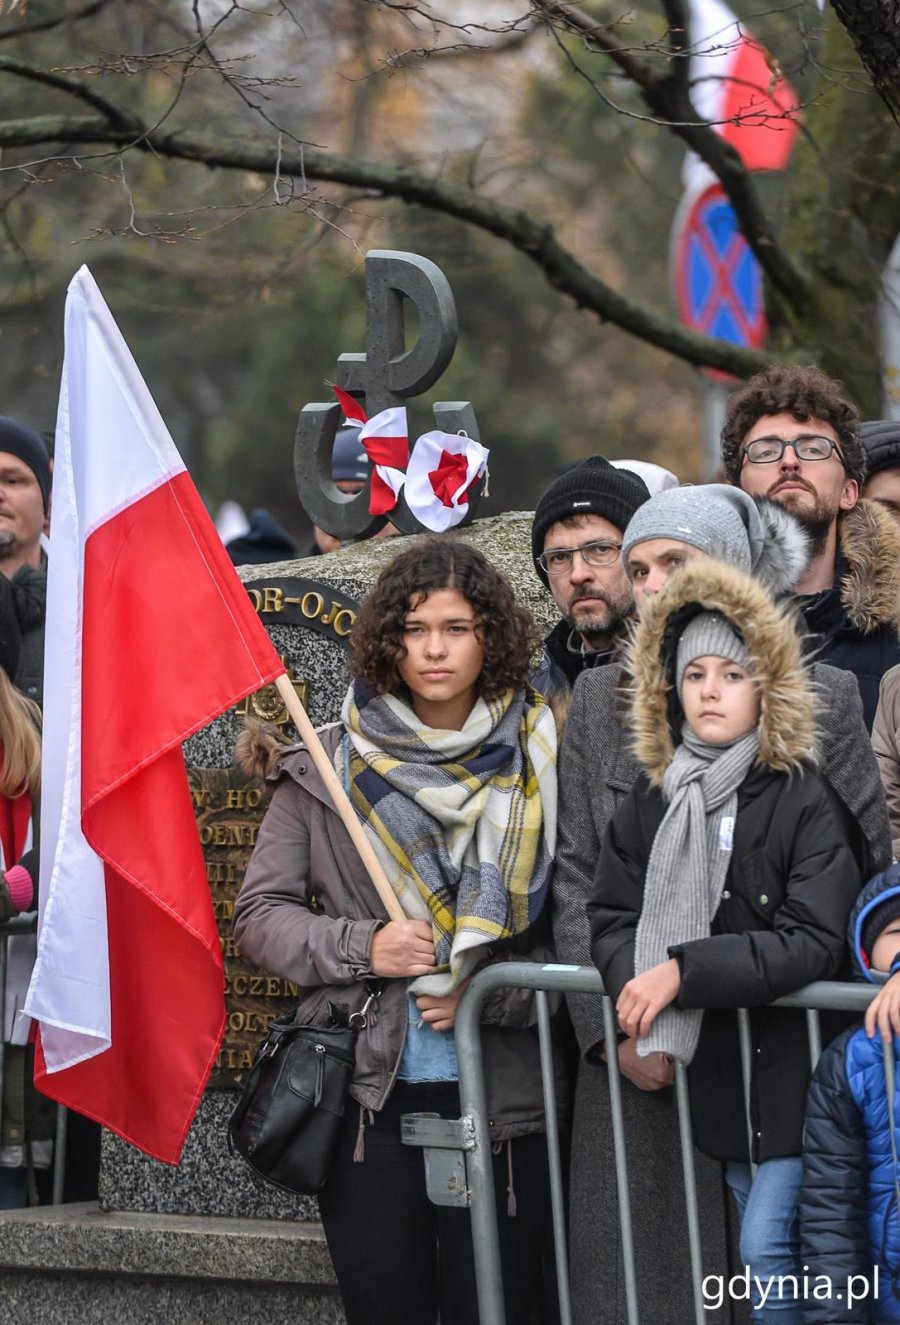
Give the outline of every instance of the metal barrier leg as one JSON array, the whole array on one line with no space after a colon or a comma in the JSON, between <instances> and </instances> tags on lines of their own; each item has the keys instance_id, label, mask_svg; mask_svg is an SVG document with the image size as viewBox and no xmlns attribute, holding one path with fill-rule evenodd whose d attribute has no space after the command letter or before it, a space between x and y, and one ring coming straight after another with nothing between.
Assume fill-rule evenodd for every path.
<instances>
[{"instance_id":1,"label":"metal barrier leg","mask_svg":"<svg viewBox=\"0 0 900 1325\"><path fill-rule=\"evenodd\" d=\"M704 1325L706 1317L702 1288L703 1272L696 1181L686 1068L679 1062L675 1063L675 1080L684 1180L686 1209L696 1325Z\"/></svg>"},{"instance_id":2,"label":"metal barrier leg","mask_svg":"<svg viewBox=\"0 0 900 1325\"><path fill-rule=\"evenodd\" d=\"M806 1015L811 1064L811 1069L814 1073L822 1052L820 1019L818 1011L814 1009L807 1009Z\"/></svg>"},{"instance_id":3,"label":"metal barrier leg","mask_svg":"<svg viewBox=\"0 0 900 1325\"><path fill-rule=\"evenodd\" d=\"M549 1008L546 992L540 989L535 995L538 1018L539 1040L546 1123L554 1242L560 1319L561 1325L571 1325L571 1304L569 1283L565 1217L556 1097Z\"/></svg>"},{"instance_id":4,"label":"metal barrier leg","mask_svg":"<svg viewBox=\"0 0 900 1325\"><path fill-rule=\"evenodd\" d=\"M748 1153L750 1161L751 1174L755 1176L757 1165L753 1162L754 1146L754 1135L752 1123L750 1100L750 1085L752 1069L752 1048L749 1013L747 1009L737 1009L741 1064L748 1146Z\"/></svg>"},{"instance_id":5,"label":"metal barrier leg","mask_svg":"<svg viewBox=\"0 0 900 1325\"><path fill-rule=\"evenodd\" d=\"M618 1036L611 999L605 995L602 1000L605 1040L607 1047L608 1074L611 1106L620 1228L626 1296L627 1325L640 1325L629 1190L628 1180L620 1079L617 1052Z\"/></svg>"},{"instance_id":6,"label":"metal barrier leg","mask_svg":"<svg viewBox=\"0 0 900 1325\"><path fill-rule=\"evenodd\" d=\"M460 1001L456 1022L456 1040L461 1108L464 1116L471 1118L474 1126L475 1145L467 1155L467 1170L471 1195L470 1208L480 1325L506 1325L492 1163L489 1122L487 1110L480 1031L482 1000L475 986L470 986Z\"/></svg>"},{"instance_id":7,"label":"metal barrier leg","mask_svg":"<svg viewBox=\"0 0 900 1325\"><path fill-rule=\"evenodd\" d=\"M67 1127L68 1111L63 1105L57 1105L57 1114L53 1158L52 1205L58 1205L63 1203L64 1193L64 1183L67 1141Z\"/></svg>"}]
</instances>

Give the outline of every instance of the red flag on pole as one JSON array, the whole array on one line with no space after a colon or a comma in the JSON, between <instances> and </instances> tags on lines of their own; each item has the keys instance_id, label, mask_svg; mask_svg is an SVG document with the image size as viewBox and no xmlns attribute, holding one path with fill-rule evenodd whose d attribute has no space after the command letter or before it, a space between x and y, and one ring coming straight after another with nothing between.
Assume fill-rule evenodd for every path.
<instances>
[{"instance_id":1,"label":"red flag on pole","mask_svg":"<svg viewBox=\"0 0 900 1325\"><path fill-rule=\"evenodd\" d=\"M44 1093L96 1120L155 1157L175 1164L216 1055L224 1026L223 974L220 948L180 744L225 710L284 671L88 268L82 266L69 287L65 318L65 354L57 429L48 584L41 836L41 907L37 958L25 1009L39 1024L35 1082Z\"/></svg>"}]
</instances>

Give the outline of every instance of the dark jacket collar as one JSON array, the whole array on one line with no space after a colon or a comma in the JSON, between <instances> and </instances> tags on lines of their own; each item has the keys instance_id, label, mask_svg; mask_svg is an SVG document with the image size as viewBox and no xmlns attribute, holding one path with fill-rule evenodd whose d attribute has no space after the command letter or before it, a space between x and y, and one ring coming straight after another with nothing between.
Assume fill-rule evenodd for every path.
<instances>
[{"instance_id":1,"label":"dark jacket collar","mask_svg":"<svg viewBox=\"0 0 900 1325\"><path fill-rule=\"evenodd\" d=\"M547 654L555 668L562 672L569 686L573 686L581 672L597 666L602 666L613 660L618 646L618 639L605 649L593 651L584 649L578 632L572 629L565 620L561 620L545 638L544 645Z\"/></svg>"}]
</instances>

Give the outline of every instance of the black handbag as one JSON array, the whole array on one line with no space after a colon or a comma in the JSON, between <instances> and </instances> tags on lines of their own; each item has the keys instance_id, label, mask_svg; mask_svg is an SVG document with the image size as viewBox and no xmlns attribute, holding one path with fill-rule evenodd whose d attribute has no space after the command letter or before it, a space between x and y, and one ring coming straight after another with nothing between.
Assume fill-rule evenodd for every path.
<instances>
[{"instance_id":1,"label":"black handbag","mask_svg":"<svg viewBox=\"0 0 900 1325\"><path fill-rule=\"evenodd\" d=\"M228 1126L229 1143L258 1176L283 1189L296 1194L315 1194L327 1180L354 1068L356 1039L381 988L367 987L365 1004L342 1023L327 1027L298 1024L294 1013L275 1020L259 1047ZM338 1015L332 1006L333 1019Z\"/></svg>"}]
</instances>

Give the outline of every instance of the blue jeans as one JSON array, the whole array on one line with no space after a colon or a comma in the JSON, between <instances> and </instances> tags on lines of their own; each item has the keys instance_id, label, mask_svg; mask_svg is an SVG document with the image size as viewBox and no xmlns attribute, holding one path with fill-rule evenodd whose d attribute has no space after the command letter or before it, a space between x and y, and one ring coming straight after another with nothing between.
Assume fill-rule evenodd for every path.
<instances>
[{"instance_id":1,"label":"blue jeans","mask_svg":"<svg viewBox=\"0 0 900 1325\"><path fill-rule=\"evenodd\" d=\"M743 1265L749 1267L751 1320L759 1325L802 1325L803 1313L799 1293L802 1276L799 1231L798 1200L802 1163L800 1156L768 1160L758 1166L755 1178L751 1178L751 1166L745 1163L729 1162L725 1169L726 1179L735 1197L741 1221L740 1249ZM779 1282L779 1277L793 1276L793 1281Z\"/></svg>"},{"instance_id":2,"label":"blue jeans","mask_svg":"<svg viewBox=\"0 0 900 1325\"><path fill-rule=\"evenodd\" d=\"M28 1190L26 1169L22 1167L8 1167L0 1166L0 1210L8 1210L27 1207L28 1203Z\"/></svg>"}]
</instances>

